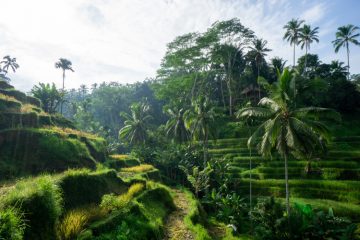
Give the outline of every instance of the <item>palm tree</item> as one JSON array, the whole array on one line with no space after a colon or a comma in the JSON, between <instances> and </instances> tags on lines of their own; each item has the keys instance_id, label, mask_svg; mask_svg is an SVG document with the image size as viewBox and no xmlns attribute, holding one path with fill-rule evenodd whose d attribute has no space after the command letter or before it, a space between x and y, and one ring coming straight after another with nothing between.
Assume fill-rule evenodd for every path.
<instances>
[{"instance_id":1,"label":"palm tree","mask_svg":"<svg viewBox=\"0 0 360 240\"><path fill-rule=\"evenodd\" d=\"M249 53L249 54L253 56L255 60L257 68L257 78L259 78L260 74L260 69L261 65L265 62L265 56L267 56L267 52L268 52L272 51L266 47L267 43L267 41L262 39L254 39L252 42L252 46L248 47L251 49ZM260 98L260 86L258 83L259 93L259 100Z\"/></svg>"},{"instance_id":2,"label":"palm tree","mask_svg":"<svg viewBox=\"0 0 360 240\"><path fill-rule=\"evenodd\" d=\"M173 137L174 140L179 143L183 143L189 140L190 135L185 125L185 121L184 116L185 110L182 108L178 109L168 109L167 112L170 117L170 118L167 122L166 127L166 131L167 135Z\"/></svg>"},{"instance_id":3,"label":"palm tree","mask_svg":"<svg viewBox=\"0 0 360 240\"><path fill-rule=\"evenodd\" d=\"M282 72L284 70L285 66L285 65L287 61L282 59L283 58L277 57L275 57L270 60L271 62L271 66L273 69L273 70L277 72L277 71Z\"/></svg>"},{"instance_id":4,"label":"palm tree","mask_svg":"<svg viewBox=\"0 0 360 240\"><path fill-rule=\"evenodd\" d=\"M55 68L62 69L63 73L63 91L65 88L64 84L65 78L65 72L66 70L70 70L70 71L74 72L73 68L72 67L72 62L69 60L62 58L60 58L58 62L55 63Z\"/></svg>"},{"instance_id":5,"label":"palm tree","mask_svg":"<svg viewBox=\"0 0 360 240\"><path fill-rule=\"evenodd\" d=\"M340 115L330 109L313 107L300 108L296 108L294 101L294 97L291 93L294 86L291 81L295 80L287 68L286 68L281 75L279 73L278 81L269 86L269 91L270 97L262 98L259 103L259 107L246 107L240 110L236 115L240 118L251 118L263 121L258 128L248 140L248 146L252 147L255 141L260 140L258 144L258 151L264 156L269 156L274 149L283 157L285 166L286 209L288 214L290 213L289 196L288 169L288 161L290 154L295 157L304 156L323 147L323 139L329 140L329 132L325 125L318 121L320 118L324 118L336 120L340 120Z\"/></svg>"},{"instance_id":6,"label":"palm tree","mask_svg":"<svg viewBox=\"0 0 360 240\"><path fill-rule=\"evenodd\" d=\"M130 144L145 144L147 137L148 121L152 118L148 113L149 109L149 105L143 102L141 103L136 103L131 105L131 115L127 113L121 112L121 116L125 118L124 127L120 129L119 134L119 138L127 140Z\"/></svg>"},{"instance_id":7,"label":"palm tree","mask_svg":"<svg viewBox=\"0 0 360 240\"><path fill-rule=\"evenodd\" d=\"M346 47L347 52L347 56L348 78L350 75L349 71L350 67L349 54L350 54L349 45L349 43L352 43L356 45L360 45L360 43L357 39L360 35L360 33L356 33L356 32L360 28L351 24L347 24L349 25L339 27L337 32L336 33L336 39L332 42L334 46L335 50L335 53L339 53L338 52L341 47Z\"/></svg>"},{"instance_id":8,"label":"palm tree","mask_svg":"<svg viewBox=\"0 0 360 240\"><path fill-rule=\"evenodd\" d=\"M287 30L286 31L283 37L283 39L288 41L289 43L290 41L290 45L293 45L293 66L295 66L295 48L299 43L299 34L301 30L301 26L304 22L303 20L293 19L287 23L283 28Z\"/></svg>"},{"instance_id":9,"label":"palm tree","mask_svg":"<svg viewBox=\"0 0 360 240\"><path fill-rule=\"evenodd\" d=\"M347 71L348 69L345 65L344 67L344 62L342 62L338 60L333 60L330 64L330 72L333 76L334 75L341 77L346 77L348 73Z\"/></svg>"},{"instance_id":10,"label":"palm tree","mask_svg":"<svg viewBox=\"0 0 360 240\"><path fill-rule=\"evenodd\" d=\"M19 65L16 61L16 58L12 58L8 55L2 58L4 59L4 60L0 62L0 64L4 64L3 68L2 69L3 73L4 71L4 75L5 77L8 72L9 67L11 68L14 73L18 67L19 69Z\"/></svg>"},{"instance_id":11,"label":"palm tree","mask_svg":"<svg viewBox=\"0 0 360 240\"><path fill-rule=\"evenodd\" d=\"M65 71L68 70L69 70L73 72L75 71L72 68L72 62L69 60L62 58L60 58L58 62L55 63L55 68L61 68L63 72L63 83L62 90L64 93L65 89L64 83L65 79ZM62 114L63 106L63 101L61 104L61 112Z\"/></svg>"},{"instance_id":12,"label":"palm tree","mask_svg":"<svg viewBox=\"0 0 360 240\"><path fill-rule=\"evenodd\" d=\"M194 108L186 111L185 116L186 122L186 126L190 131L193 138L197 139L201 139L203 143L204 157L204 166L205 168L207 163L208 149L208 145L209 135L213 133L211 126L215 119L215 109L211 104L208 98L201 97L192 103Z\"/></svg>"},{"instance_id":13,"label":"palm tree","mask_svg":"<svg viewBox=\"0 0 360 240\"><path fill-rule=\"evenodd\" d=\"M310 44L314 42L315 40L317 43L319 42L318 35L317 36L319 27L315 27L314 29L311 29L311 26L306 24L304 24L304 25L301 29L299 35L299 44L301 44L301 48L302 50L305 46L305 66L304 71L306 71L307 60L307 56L308 52L310 49Z\"/></svg>"}]
</instances>

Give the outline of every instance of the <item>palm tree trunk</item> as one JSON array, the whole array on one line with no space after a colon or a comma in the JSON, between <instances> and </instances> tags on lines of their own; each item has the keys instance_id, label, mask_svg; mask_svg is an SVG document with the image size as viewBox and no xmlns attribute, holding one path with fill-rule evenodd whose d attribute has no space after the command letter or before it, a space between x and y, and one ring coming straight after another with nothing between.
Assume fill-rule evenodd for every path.
<instances>
[{"instance_id":1,"label":"palm tree trunk","mask_svg":"<svg viewBox=\"0 0 360 240\"><path fill-rule=\"evenodd\" d=\"M296 46L294 42L293 46L294 44L293 51L293 67L295 67L295 46Z\"/></svg>"},{"instance_id":2,"label":"palm tree trunk","mask_svg":"<svg viewBox=\"0 0 360 240\"><path fill-rule=\"evenodd\" d=\"M64 92L64 87L65 73L65 69L63 69L63 86L62 87Z\"/></svg>"},{"instance_id":3,"label":"palm tree trunk","mask_svg":"<svg viewBox=\"0 0 360 240\"><path fill-rule=\"evenodd\" d=\"M62 90L64 93L64 87L65 73L65 69L63 69L63 83ZM61 110L60 108L61 111L61 115L63 112L63 101L61 101L61 108L60 106Z\"/></svg>"},{"instance_id":4,"label":"palm tree trunk","mask_svg":"<svg viewBox=\"0 0 360 240\"><path fill-rule=\"evenodd\" d=\"M203 147L204 155L204 168L206 168L208 155L208 131L205 131L204 142L204 149Z\"/></svg>"},{"instance_id":5,"label":"palm tree trunk","mask_svg":"<svg viewBox=\"0 0 360 240\"><path fill-rule=\"evenodd\" d=\"M228 89L229 93L229 115L232 116L232 103L233 101L232 97L231 84L231 79L228 79L227 84Z\"/></svg>"},{"instance_id":6,"label":"palm tree trunk","mask_svg":"<svg viewBox=\"0 0 360 240\"><path fill-rule=\"evenodd\" d=\"M349 69L350 69L349 56L349 47L348 42L346 42L347 54L348 68L348 80L350 78L350 74Z\"/></svg>"},{"instance_id":7,"label":"palm tree trunk","mask_svg":"<svg viewBox=\"0 0 360 240\"><path fill-rule=\"evenodd\" d=\"M259 102L261 98L260 84L259 83L260 67L259 64L258 62L257 72L258 70L257 79L258 86L258 90Z\"/></svg>"},{"instance_id":8,"label":"palm tree trunk","mask_svg":"<svg viewBox=\"0 0 360 240\"><path fill-rule=\"evenodd\" d=\"M289 192L288 175L288 153L286 152L284 156L285 164L285 179L286 195L286 208L287 214L289 217L290 211L290 207L289 196Z\"/></svg>"},{"instance_id":9,"label":"palm tree trunk","mask_svg":"<svg viewBox=\"0 0 360 240\"><path fill-rule=\"evenodd\" d=\"M307 53L308 55L307 51L308 53L307 48L306 46L305 62L305 66L304 71L305 75L307 73L306 69L307 67Z\"/></svg>"},{"instance_id":10,"label":"palm tree trunk","mask_svg":"<svg viewBox=\"0 0 360 240\"><path fill-rule=\"evenodd\" d=\"M222 99L223 105L225 110L226 106L224 94L224 91L222 81L222 79L220 79L220 87Z\"/></svg>"},{"instance_id":11,"label":"palm tree trunk","mask_svg":"<svg viewBox=\"0 0 360 240\"><path fill-rule=\"evenodd\" d=\"M250 214L252 210L252 150L250 145L249 147L249 157L250 155L249 162L249 168L250 172L249 179L250 177L249 186L249 204ZM250 228L251 236L253 233L253 221L251 216L250 221ZM249 139L252 136L251 131L251 130L248 124L247 125L249 132Z\"/></svg>"}]
</instances>

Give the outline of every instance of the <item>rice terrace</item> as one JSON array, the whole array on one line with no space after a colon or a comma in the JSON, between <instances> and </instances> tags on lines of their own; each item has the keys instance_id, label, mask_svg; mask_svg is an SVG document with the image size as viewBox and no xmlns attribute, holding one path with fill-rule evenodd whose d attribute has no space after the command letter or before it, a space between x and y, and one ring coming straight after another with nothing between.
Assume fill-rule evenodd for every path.
<instances>
[{"instance_id":1,"label":"rice terrace","mask_svg":"<svg viewBox=\"0 0 360 240\"><path fill-rule=\"evenodd\" d=\"M258 0L155 0L151 1L133 0L0 1L0 240L355 240L360 238L360 3L356 0L312 1Z\"/></svg>"}]
</instances>

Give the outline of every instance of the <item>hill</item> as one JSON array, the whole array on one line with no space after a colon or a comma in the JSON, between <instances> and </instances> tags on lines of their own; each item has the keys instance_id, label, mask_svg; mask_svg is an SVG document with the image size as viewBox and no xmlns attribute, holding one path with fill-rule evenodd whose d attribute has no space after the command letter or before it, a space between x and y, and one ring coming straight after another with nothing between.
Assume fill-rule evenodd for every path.
<instances>
[{"instance_id":1,"label":"hill","mask_svg":"<svg viewBox=\"0 0 360 240\"><path fill-rule=\"evenodd\" d=\"M105 140L96 136L76 130L72 122L57 114L53 115L47 113L42 110L40 100L15 89L10 84L5 81L0 79L0 180L21 176L43 172L56 172L63 171L69 168L78 168L80 167L95 168L97 162L101 162L105 161Z\"/></svg>"}]
</instances>

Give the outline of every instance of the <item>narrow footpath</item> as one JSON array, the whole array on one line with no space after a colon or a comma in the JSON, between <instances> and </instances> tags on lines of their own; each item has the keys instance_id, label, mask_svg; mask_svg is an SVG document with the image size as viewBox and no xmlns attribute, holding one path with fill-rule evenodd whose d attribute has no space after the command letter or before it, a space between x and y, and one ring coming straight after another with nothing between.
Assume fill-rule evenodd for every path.
<instances>
[{"instance_id":1,"label":"narrow footpath","mask_svg":"<svg viewBox=\"0 0 360 240\"><path fill-rule=\"evenodd\" d=\"M182 191L175 189L173 191L175 194L174 198L174 202L177 208L175 211L170 214L166 222L165 227L165 235L164 240L194 240L194 236L189 229L188 230L184 222L184 217L188 214L189 210L188 202L185 195Z\"/></svg>"}]
</instances>

